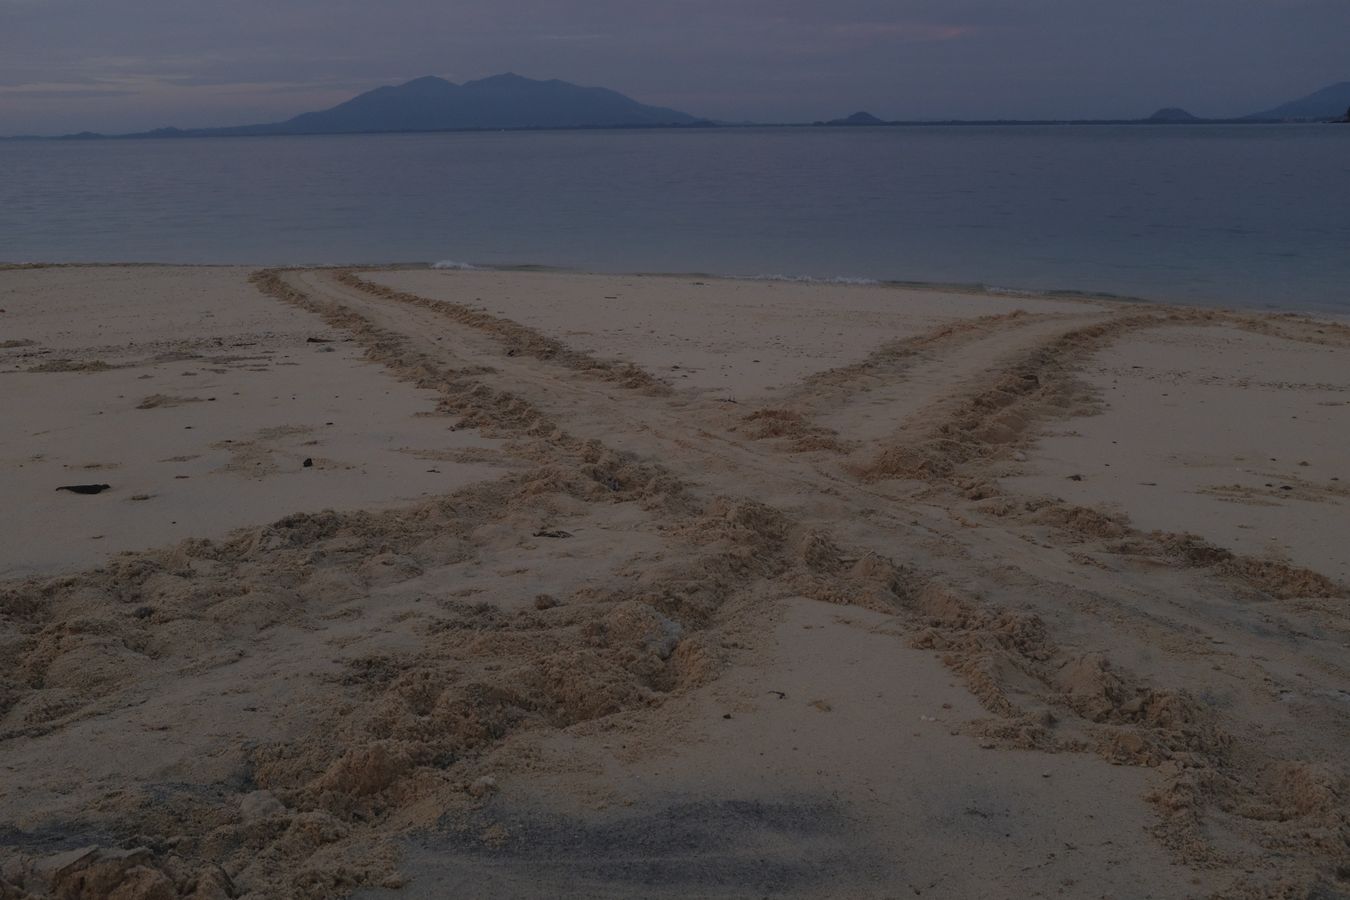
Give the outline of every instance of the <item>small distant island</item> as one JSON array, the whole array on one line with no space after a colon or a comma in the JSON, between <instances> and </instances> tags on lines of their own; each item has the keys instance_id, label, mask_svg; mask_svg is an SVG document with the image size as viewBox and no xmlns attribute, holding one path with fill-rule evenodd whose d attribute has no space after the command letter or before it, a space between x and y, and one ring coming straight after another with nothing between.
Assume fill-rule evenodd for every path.
<instances>
[{"instance_id":1,"label":"small distant island","mask_svg":"<svg viewBox=\"0 0 1350 900\"><path fill-rule=\"evenodd\" d=\"M822 122L818 121L812 124L828 126L877 126L891 124L870 113L863 111L858 111L846 117Z\"/></svg>"},{"instance_id":2,"label":"small distant island","mask_svg":"<svg viewBox=\"0 0 1350 900\"><path fill-rule=\"evenodd\" d=\"M812 122L817 127L894 126L933 125L955 126L964 125L1039 125L1062 124L1137 125L1247 124L1350 122L1350 108L1343 117L1340 111L1350 105L1350 82L1342 82L1273 108L1243 116L1227 118L1204 118L1176 105L1158 109L1146 118L1130 119L1061 119L920 120L887 121L869 112L856 112L845 117Z\"/></svg>"},{"instance_id":3,"label":"small distant island","mask_svg":"<svg viewBox=\"0 0 1350 900\"><path fill-rule=\"evenodd\" d=\"M1157 111L1144 121L1150 122L1163 123L1195 123L1203 120L1184 109L1177 107L1165 107Z\"/></svg>"}]
</instances>

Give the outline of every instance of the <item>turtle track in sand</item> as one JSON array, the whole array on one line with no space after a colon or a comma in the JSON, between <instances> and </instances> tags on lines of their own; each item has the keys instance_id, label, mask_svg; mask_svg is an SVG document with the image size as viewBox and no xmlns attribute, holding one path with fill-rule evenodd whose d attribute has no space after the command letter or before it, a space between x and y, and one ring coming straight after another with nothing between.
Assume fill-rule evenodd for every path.
<instances>
[{"instance_id":1,"label":"turtle track in sand","mask_svg":"<svg viewBox=\"0 0 1350 900\"><path fill-rule=\"evenodd\" d=\"M105 804L96 818L117 833L23 834L5 841L22 852L4 877L63 842L145 844L143 852L95 851L64 861L53 877L60 896L218 897L244 887L263 893L325 897L395 877L394 837L450 810L481 805L481 761L526 730L569 727L651 707L715 678L727 663L719 636L760 620L780 597L803 596L890 613L900 633L959 673L990 714L969 728L986 745L1095 753L1112 762L1155 767L1167 775L1156 797L1160 837L1188 863L1235 869L1226 897L1333 889L1346 820L1344 773L1233 736L1236 722L1186 689L1162 687L1061 632L1064 626L998 586L1066 598L1088 612L1128 610L1092 597L1101 581L1066 587L1053 566L1017 571L968 555L965 529L948 525L935 539L933 515L840 473L837 449L794 464L794 482L854 511L880 510L870 531L835 526L829 516L752 499L767 482L763 437L721 429L724 445L689 450L728 418L711 406L685 402L625 364L598 361L498 315L381 289L342 271L332 277L377 303L416 307L490 338L499 357L490 363L431 348L329 296L300 289L281 271L257 273L258 289L354 336L374 363L441 396L442 413L507 441L528 469L397 512L300 515L229 537L126 556L93 573L0 586L0 612L18 638L4 645L3 741L55 736L132 707L150 684L228 666L283 629L312 633L349 621L391 633L389 648L336 662L294 699L295 733L240 748L239 781L222 794L185 789L134 792ZM659 561L597 556L595 583L513 609L446 594L416 595L426 575L456 573L501 540L502 528L559 527L617 507L662 546ZM1084 348L1117 332L1078 334L1005 373L1013 380L962 405L919 446L932 451L961 447L950 470L927 476L946 504L1012 503L995 492L982 497L979 466L1062 401ZM614 427L641 427L640 452L617 452L592 432L596 423L561 414L588 395L568 382L543 388L520 358L616 388ZM1038 525L1106 540L1136 537L1110 521L1032 522L1044 508L984 515L1013 529ZM906 348L890 347L867 368L835 378L903 378ZM701 476L709 455L744 479L739 493ZM1186 543L1174 552L1221 569L1210 550ZM943 549L932 568L910 562L920 543ZM1214 829L1249 840L1256 852L1212 840ZM987 411L1008 417L987 433L971 417ZM925 344L930 351L962 343L955 332ZM1229 594L1217 581L1201 587L1218 599Z\"/></svg>"}]
</instances>

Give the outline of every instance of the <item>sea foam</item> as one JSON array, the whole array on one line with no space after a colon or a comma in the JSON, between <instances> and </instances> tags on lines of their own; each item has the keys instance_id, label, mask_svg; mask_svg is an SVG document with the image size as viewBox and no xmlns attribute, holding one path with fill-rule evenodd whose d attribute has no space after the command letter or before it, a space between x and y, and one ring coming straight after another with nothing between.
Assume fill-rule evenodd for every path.
<instances>
[{"instance_id":1,"label":"sea foam","mask_svg":"<svg viewBox=\"0 0 1350 900\"><path fill-rule=\"evenodd\" d=\"M816 284L845 285L876 285L884 283L877 279L854 276L843 276L823 277L800 275L776 274L760 274L743 276L729 276L738 280L765 281Z\"/></svg>"}]
</instances>

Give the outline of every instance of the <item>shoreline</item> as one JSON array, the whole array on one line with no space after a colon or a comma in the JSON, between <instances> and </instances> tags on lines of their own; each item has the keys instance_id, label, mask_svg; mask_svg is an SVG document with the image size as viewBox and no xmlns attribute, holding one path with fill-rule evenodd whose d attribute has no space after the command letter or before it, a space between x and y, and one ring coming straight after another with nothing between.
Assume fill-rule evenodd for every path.
<instances>
[{"instance_id":1,"label":"shoreline","mask_svg":"<svg viewBox=\"0 0 1350 900\"><path fill-rule=\"evenodd\" d=\"M422 270L539 273L577 276L686 279L786 283L840 287L881 287L908 290L940 291L955 294L1016 299L1021 297L1211 310L1262 315L1292 315L1350 323L1350 308L1317 307L1289 308L1234 304L1219 299L1190 302L1160 298L1067 288L1038 289L993 285L976 282L913 281L900 279L878 279L862 276L826 276L779 274L731 274L700 271L597 271L554 265L528 263L493 265L458 262L297 263L273 264L222 262L185 263L133 261L96 262L0 262L0 272L53 268L135 268L332 270L375 271Z\"/></svg>"},{"instance_id":2,"label":"shoreline","mask_svg":"<svg viewBox=\"0 0 1350 900\"><path fill-rule=\"evenodd\" d=\"M60 135L0 135L0 142L174 141L208 139L387 137L439 135L592 133L601 132L631 133L778 130L818 130L864 132L885 129L952 128L1084 127L1211 128L1250 127L1318 127L1345 123L1344 116L1334 116L1299 119L1221 118L1174 121L1146 119L1092 119L896 120L863 125L819 121L795 123L725 123L709 121L688 124L618 125L558 127L458 128L400 131L357 131L233 134L192 133L192 128L170 135L149 132L116 134L85 132Z\"/></svg>"}]
</instances>

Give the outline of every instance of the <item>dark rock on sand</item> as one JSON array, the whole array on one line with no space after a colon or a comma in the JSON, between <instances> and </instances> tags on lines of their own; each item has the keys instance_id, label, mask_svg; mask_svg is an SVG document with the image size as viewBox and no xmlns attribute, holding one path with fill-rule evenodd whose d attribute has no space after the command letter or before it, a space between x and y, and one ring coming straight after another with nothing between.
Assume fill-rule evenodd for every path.
<instances>
[{"instance_id":1,"label":"dark rock on sand","mask_svg":"<svg viewBox=\"0 0 1350 900\"><path fill-rule=\"evenodd\" d=\"M97 494L110 489L110 485L106 484L80 484L76 485L68 485L56 487L57 491L67 491L78 494L92 495Z\"/></svg>"}]
</instances>

